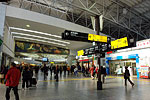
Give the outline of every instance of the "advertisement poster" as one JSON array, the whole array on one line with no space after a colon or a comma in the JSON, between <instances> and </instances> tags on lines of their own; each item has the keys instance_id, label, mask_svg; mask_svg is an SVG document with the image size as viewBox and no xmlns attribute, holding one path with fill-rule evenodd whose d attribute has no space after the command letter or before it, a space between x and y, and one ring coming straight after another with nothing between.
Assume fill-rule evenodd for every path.
<instances>
[{"instance_id":1,"label":"advertisement poster","mask_svg":"<svg viewBox=\"0 0 150 100\"><path fill-rule=\"evenodd\" d=\"M139 77L144 78L149 78L149 74L148 76L149 72L149 66L141 66L140 70L141 68L141 76Z\"/></svg>"},{"instance_id":2,"label":"advertisement poster","mask_svg":"<svg viewBox=\"0 0 150 100\"><path fill-rule=\"evenodd\" d=\"M69 55L70 51L69 49L66 49L58 47L47 45L46 45L35 43L26 42L16 41L15 44L15 52L19 52L34 53L43 53L54 54Z\"/></svg>"}]
</instances>

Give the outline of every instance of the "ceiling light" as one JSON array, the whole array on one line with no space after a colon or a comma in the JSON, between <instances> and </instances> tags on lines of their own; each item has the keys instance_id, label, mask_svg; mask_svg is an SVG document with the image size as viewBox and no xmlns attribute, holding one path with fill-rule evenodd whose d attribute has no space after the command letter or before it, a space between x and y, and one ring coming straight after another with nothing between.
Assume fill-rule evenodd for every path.
<instances>
[{"instance_id":1,"label":"ceiling light","mask_svg":"<svg viewBox=\"0 0 150 100\"><path fill-rule=\"evenodd\" d=\"M13 32L10 33L15 34L26 36L30 36L31 37L43 39L50 40L63 43L70 44L70 42L63 41L55 39L43 37L34 35L21 33Z\"/></svg>"},{"instance_id":2,"label":"ceiling light","mask_svg":"<svg viewBox=\"0 0 150 100\"><path fill-rule=\"evenodd\" d=\"M46 41L37 39L24 37L18 36L14 36L14 38L20 38L21 40L21 38L26 40L30 40L42 42L53 44L64 46L67 46L64 44L62 44L54 42Z\"/></svg>"},{"instance_id":3,"label":"ceiling light","mask_svg":"<svg viewBox=\"0 0 150 100\"><path fill-rule=\"evenodd\" d=\"M29 32L36 33L44 35L51 36L59 38L61 38L61 36L55 35L54 35L47 33L37 31L31 30L20 28L12 27L8 27L11 29L23 31Z\"/></svg>"},{"instance_id":4,"label":"ceiling light","mask_svg":"<svg viewBox=\"0 0 150 100\"><path fill-rule=\"evenodd\" d=\"M29 28L30 26L31 25L27 25L25 26Z\"/></svg>"}]
</instances>

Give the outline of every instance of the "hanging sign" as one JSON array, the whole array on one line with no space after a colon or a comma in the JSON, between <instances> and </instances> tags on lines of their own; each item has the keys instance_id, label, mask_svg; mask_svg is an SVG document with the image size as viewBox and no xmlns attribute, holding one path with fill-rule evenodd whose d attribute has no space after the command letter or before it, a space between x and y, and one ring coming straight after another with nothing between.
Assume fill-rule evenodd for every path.
<instances>
[{"instance_id":1,"label":"hanging sign","mask_svg":"<svg viewBox=\"0 0 150 100\"><path fill-rule=\"evenodd\" d=\"M128 46L128 42L127 37L123 37L125 38L118 39L114 41L111 41L111 49L116 49L126 47Z\"/></svg>"}]
</instances>

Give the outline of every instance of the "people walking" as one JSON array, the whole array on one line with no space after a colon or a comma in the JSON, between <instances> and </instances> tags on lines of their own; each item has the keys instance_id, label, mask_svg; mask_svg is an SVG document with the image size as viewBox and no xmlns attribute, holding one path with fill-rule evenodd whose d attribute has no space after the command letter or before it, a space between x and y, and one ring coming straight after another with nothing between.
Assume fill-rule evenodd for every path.
<instances>
[{"instance_id":1,"label":"people walking","mask_svg":"<svg viewBox=\"0 0 150 100\"><path fill-rule=\"evenodd\" d=\"M78 68L76 66L74 69L74 75L77 76L78 76Z\"/></svg>"},{"instance_id":2,"label":"people walking","mask_svg":"<svg viewBox=\"0 0 150 100\"><path fill-rule=\"evenodd\" d=\"M52 64L49 68L51 76L52 76L52 72L53 72L52 68Z\"/></svg>"},{"instance_id":3,"label":"people walking","mask_svg":"<svg viewBox=\"0 0 150 100\"><path fill-rule=\"evenodd\" d=\"M45 63L43 69L44 75L44 79L45 81L48 75L48 68Z\"/></svg>"},{"instance_id":4,"label":"people walking","mask_svg":"<svg viewBox=\"0 0 150 100\"><path fill-rule=\"evenodd\" d=\"M67 67L68 75L70 74L70 68L71 70L70 66Z\"/></svg>"},{"instance_id":5,"label":"people walking","mask_svg":"<svg viewBox=\"0 0 150 100\"><path fill-rule=\"evenodd\" d=\"M105 82L106 72L106 68L102 66L101 67L101 72L102 82L104 83Z\"/></svg>"},{"instance_id":6,"label":"people walking","mask_svg":"<svg viewBox=\"0 0 150 100\"><path fill-rule=\"evenodd\" d=\"M66 76L67 66L63 66L64 76Z\"/></svg>"},{"instance_id":7,"label":"people walking","mask_svg":"<svg viewBox=\"0 0 150 100\"><path fill-rule=\"evenodd\" d=\"M129 81L133 88L134 84L130 79L130 75L127 65L125 68L124 78L125 80L125 86L127 86L127 79Z\"/></svg>"},{"instance_id":8,"label":"people walking","mask_svg":"<svg viewBox=\"0 0 150 100\"><path fill-rule=\"evenodd\" d=\"M10 100L10 93L11 89L13 89L16 100L19 100L18 87L19 82L21 74L19 69L18 71L17 67L16 69L16 64L15 63L11 63L11 67L8 71L5 78L6 79L6 83L7 89L6 88L6 93L5 97L6 95L6 100Z\"/></svg>"},{"instance_id":9,"label":"people walking","mask_svg":"<svg viewBox=\"0 0 150 100\"><path fill-rule=\"evenodd\" d=\"M92 66L89 71L90 71L92 79L94 79L94 66Z\"/></svg>"},{"instance_id":10,"label":"people walking","mask_svg":"<svg viewBox=\"0 0 150 100\"><path fill-rule=\"evenodd\" d=\"M32 67L30 65L29 70L29 84L30 82L29 87L32 87L32 83L33 71Z\"/></svg>"},{"instance_id":11,"label":"people walking","mask_svg":"<svg viewBox=\"0 0 150 100\"><path fill-rule=\"evenodd\" d=\"M62 70L63 70L61 66L59 68L60 76L62 76Z\"/></svg>"},{"instance_id":12,"label":"people walking","mask_svg":"<svg viewBox=\"0 0 150 100\"><path fill-rule=\"evenodd\" d=\"M21 80L23 80L22 89L25 89L25 84L26 86L27 90L29 86L28 82L29 84L30 74L28 67L25 67L25 68L22 74L23 79Z\"/></svg>"},{"instance_id":13,"label":"people walking","mask_svg":"<svg viewBox=\"0 0 150 100\"><path fill-rule=\"evenodd\" d=\"M59 72L59 67L60 66L56 65L55 70L54 70L56 82L58 82L59 78L58 74Z\"/></svg>"}]
</instances>

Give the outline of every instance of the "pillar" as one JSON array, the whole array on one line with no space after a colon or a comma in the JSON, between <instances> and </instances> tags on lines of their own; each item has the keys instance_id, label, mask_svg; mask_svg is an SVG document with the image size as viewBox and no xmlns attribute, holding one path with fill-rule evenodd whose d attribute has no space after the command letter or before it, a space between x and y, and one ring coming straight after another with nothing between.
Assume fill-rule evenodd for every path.
<instances>
[{"instance_id":1,"label":"pillar","mask_svg":"<svg viewBox=\"0 0 150 100\"><path fill-rule=\"evenodd\" d=\"M6 5L5 5L1 3L0 4L0 39L3 40L4 29L5 21L6 9ZM2 50L3 44L0 46L0 71L1 69L2 55Z\"/></svg>"}]
</instances>

